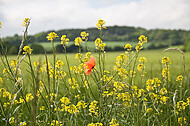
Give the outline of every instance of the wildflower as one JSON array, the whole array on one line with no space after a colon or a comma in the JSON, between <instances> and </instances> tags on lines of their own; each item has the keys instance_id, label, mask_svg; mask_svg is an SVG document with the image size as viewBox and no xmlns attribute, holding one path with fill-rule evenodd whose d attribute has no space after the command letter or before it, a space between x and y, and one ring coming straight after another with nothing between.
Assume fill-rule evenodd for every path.
<instances>
[{"instance_id":1,"label":"wildflower","mask_svg":"<svg viewBox=\"0 0 190 126\"><path fill-rule=\"evenodd\" d=\"M75 57L77 59L81 59L82 58L82 54L81 53L77 53Z\"/></svg>"},{"instance_id":2,"label":"wildflower","mask_svg":"<svg viewBox=\"0 0 190 126\"><path fill-rule=\"evenodd\" d=\"M86 108L87 106L85 102L83 101L79 101L76 106L80 109L82 108Z\"/></svg>"},{"instance_id":3,"label":"wildflower","mask_svg":"<svg viewBox=\"0 0 190 126\"><path fill-rule=\"evenodd\" d=\"M28 102L32 100L34 98L31 93L30 93L26 95L26 102Z\"/></svg>"},{"instance_id":4,"label":"wildflower","mask_svg":"<svg viewBox=\"0 0 190 126\"><path fill-rule=\"evenodd\" d=\"M92 116L92 114L96 114L94 115L98 116L98 107L96 107L96 106L98 102L99 101L95 101L94 99L94 101L90 103L89 107L89 111L90 113L88 114Z\"/></svg>"},{"instance_id":5,"label":"wildflower","mask_svg":"<svg viewBox=\"0 0 190 126\"><path fill-rule=\"evenodd\" d=\"M20 126L26 126L28 124L25 122L20 122Z\"/></svg>"},{"instance_id":6,"label":"wildflower","mask_svg":"<svg viewBox=\"0 0 190 126\"><path fill-rule=\"evenodd\" d=\"M162 71L162 75L165 81L168 80L170 80L170 73L169 68L164 68Z\"/></svg>"},{"instance_id":7,"label":"wildflower","mask_svg":"<svg viewBox=\"0 0 190 126\"><path fill-rule=\"evenodd\" d=\"M162 59L162 62L163 64L166 63L164 64L169 63L171 64L171 62L169 58L170 57L165 57L165 55Z\"/></svg>"},{"instance_id":8,"label":"wildflower","mask_svg":"<svg viewBox=\"0 0 190 126\"><path fill-rule=\"evenodd\" d=\"M95 41L95 46L99 46L102 42L103 41L99 38L98 37Z\"/></svg>"},{"instance_id":9,"label":"wildflower","mask_svg":"<svg viewBox=\"0 0 190 126\"><path fill-rule=\"evenodd\" d=\"M100 48L103 52L106 45L105 43L102 43L100 44L99 45Z\"/></svg>"},{"instance_id":10,"label":"wildflower","mask_svg":"<svg viewBox=\"0 0 190 126\"><path fill-rule=\"evenodd\" d=\"M91 123L86 126L104 126L102 125L104 124L100 123L96 122L98 123Z\"/></svg>"},{"instance_id":11,"label":"wildflower","mask_svg":"<svg viewBox=\"0 0 190 126\"><path fill-rule=\"evenodd\" d=\"M40 111L45 110L45 107L43 106L41 106L39 110L42 110Z\"/></svg>"},{"instance_id":12,"label":"wildflower","mask_svg":"<svg viewBox=\"0 0 190 126\"><path fill-rule=\"evenodd\" d=\"M46 38L49 39L47 40L52 42L56 37L60 37L54 32L50 32Z\"/></svg>"},{"instance_id":13,"label":"wildflower","mask_svg":"<svg viewBox=\"0 0 190 126\"><path fill-rule=\"evenodd\" d=\"M72 87L72 89L75 89L79 87L79 86L76 80L74 79L76 78L69 78L68 83L69 81L69 83Z\"/></svg>"},{"instance_id":14,"label":"wildflower","mask_svg":"<svg viewBox=\"0 0 190 126\"><path fill-rule=\"evenodd\" d=\"M137 68L140 72L142 69L145 69L145 65L143 64L138 64Z\"/></svg>"},{"instance_id":15,"label":"wildflower","mask_svg":"<svg viewBox=\"0 0 190 126\"><path fill-rule=\"evenodd\" d=\"M5 98L9 98L10 101L11 97L11 93L7 91L4 91L3 94L4 99Z\"/></svg>"},{"instance_id":16,"label":"wildflower","mask_svg":"<svg viewBox=\"0 0 190 126\"><path fill-rule=\"evenodd\" d=\"M18 62L14 59L12 60L10 65L13 67L16 67L17 63Z\"/></svg>"},{"instance_id":17,"label":"wildflower","mask_svg":"<svg viewBox=\"0 0 190 126\"><path fill-rule=\"evenodd\" d=\"M34 50L32 49L28 46L24 46L23 51L24 51L23 54L28 54L26 53L30 54L32 54L30 53Z\"/></svg>"},{"instance_id":18,"label":"wildflower","mask_svg":"<svg viewBox=\"0 0 190 126\"><path fill-rule=\"evenodd\" d=\"M83 42L81 38L82 37L79 37L75 38L74 42L75 40L75 45L78 46L79 46L81 42Z\"/></svg>"},{"instance_id":19,"label":"wildflower","mask_svg":"<svg viewBox=\"0 0 190 126\"><path fill-rule=\"evenodd\" d=\"M109 122L110 125L108 126L119 126L119 122L118 124L116 119L112 119L110 123Z\"/></svg>"},{"instance_id":20,"label":"wildflower","mask_svg":"<svg viewBox=\"0 0 190 126\"><path fill-rule=\"evenodd\" d=\"M0 76L0 84L4 83L3 82L3 80Z\"/></svg>"},{"instance_id":21,"label":"wildflower","mask_svg":"<svg viewBox=\"0 0 190 126\"><path fill-rule=\"evenodd\" d=\"M82 33L81 31L81 35L82 39L86 39L89 35L89 33L86 33L84 30Z\"/></svg>"},{"instance_id":22,"label":"wildflower","mask_svg":"<svg viewBox=\"0 0 190 126\"><path fill-rule=\"evenodd\" d=\"M66 35L62 35L61 40L61 44L64 45L68 44L69 42L69 38L66 38Z\"/></svg>"},{"instance_id":23,"label":"wildflower","mask_svg":"<svg viewBox=\"0 0 190 126\"><path fill-rule=\"evenodd\" d=\"M146 113L149 113L153 111L153 109L151 108L147 108Z\"/></svg>"},{"instance_id":24,"label":"wildflower","mask_svg":"<svg viewBox=\"0 0 190 126\"><path fill-rule=\"evenodd\" d=\"M176 80L177 81L182 81L183 80L183 76L181 75L179 75Z\"/></svg>"},{"instance_id":25,"label":"wildflower","mask_svg":"<svg viewBox=\"0 0 190 126\"><path fill-rule=\"evenodd\" d=\"M103 28L106 29L106 26L103 25L105 25L105 21L101 19L99 19L97 24L96 25L99 30L102 30Z\"/></svg>"},{"instance_id":26,"label":"wildflower","mask_svg":"<svg viewBox=\"0 0 190 126\"><path fill-rule=\"evenodd\" d=\"M163 101L160 103L164 102L162 103L166 104L166 102L168 98L169 97L163 96L161 96L160 99L161 100Z\"/></svg>"},{"instance_id":27,"label":"wildflower","mask_svg":"<svg viewBox=\"0 0 190 126\"><path fill-rule=\"evenodd\" d=\"M8 102L6 103L4 103L3 106L5 108L7 108L8 104L9 105L11 104Z\"/></svg>"},{"instance_id":28,"label":"wildflower","mask_svg":"<svg viewBox=\"0 0 190 126\"><path fill-rule=\"evenodd\" d=\"M140 41L135 48L137 52L138 52L143 49L142 43Z\"/></svg>"},{"instance_id":29,"label":"wildflower","mask_svg":"<svg viewBox=\"0 0 190 126\"><path fill-rule=\"evenodd\" d=\"M30 21L30 19L29 18L25 18L24 20L23 18L23 22L22 26L26 26L25 27L29 25Z\"/></svg>"},{"instance_id":30,"label":"wildflower","mask_svg":"<svg viewBox=\"0 0 190 126\"><path fill-rule=\"evenodd\" d=\"M85 74L90 75L91 74L91 70L95 67L95 58L92 56L88 62L85 62Z\"/></svg>"},{"instance_id":31,"label":"wildflower","mask_svg":"<svg viewBox=\"0 0 190 126\"><path fill-rule=\"evenodd\" d=\"M1 29L2 22L0 22L0 27Z\"/></svg>"},{"instance_id":32,"label":"wildflower","mask_svg":"<svg viewBox=\"0 0 190 126\"><path fill-rule=\"evenodd\" d=\"M127 51L131 51L132 49L132 48L131 44L126 44L124 47L124 49L127 49Z\"/></svg>"},{"instance_id":33,"label":"wildflower","mask_svg":"<svg viewBox=\"0 0 190 126\"><path fill-rule=\"evenodd\" d=\"M167 94L167 90L164 86L160 91L159 93L162 95Z\"/></svg>"},{"instance_id":34,"label":"wildflower","mask_svg":"<svg viewBox=\"0 0 190 126\"><path fill-rule=\"evenodd\" d=\"M131 78L135 77L136 71L130 70L130 76Z\"/></svg>"},{"instance_id":35,"label":"wildflower","mask_svg":"<svg viewBox=\"0 0 190 126\"><path fill-rule=\"evenodd\" d=\"M178 123L182 125L182 124L186 124L187 122L185 117L181 118L183 117L179 117L178 119Z\"/></svg>"},{"instance_id":36,"label":"wildflower","mask_svg":"<svg viewBox=\"0 0 190 126\"><path fill-rule=\"evenodd\" d=\"M9 123L12 124L13 124L15 119L16 118L12 117L9 119Z\"/></svg>"},{"instance_id":37,"label":"wildflower","mask_svg":"<svg viewBox=\"0 0 190 126\"><path fill-rule=\"evenodd\" d=\"M67 97L63 97L59 100L65 105L67 105L71 103L71 102Z\"/></svg>"},{"instance_id":38,"label":"wildflower","mask_svg":"<svg viewBox=\"0 0 190 126\"><path fill-rule=\"evenodd\" d=\"M37 62L32 63L34 64L34 67L36 67L41 63Z\"/></svg>"},{"instance_id":39,"label":"wildflower","mask_svg":"<svg viewBox=\"0 0 190 126\"><path fill-rule=\"evenodd\" d=\"M79 112L79 111L75 105L73 104L72 104L68 106L67 105L66 109L69 113L74 114Z\"/></svg>"},{"instance_id":40,"label":"wildflower","mask_svg":"<svg viewBox=\"0 0 190 126\"><path fill-rule=\"evenodd\" d=\"M53 120L50 125L53 126L59 126L59 122L57 120Z\"/></svg>"},{"instance_id":41,"label":"wildflower","mask_svg":"<svg viewBox=\"0 0 190 126\"><path fill-rule=\"evenodd\" d=\"M62 67L64 64L61 60L58 60L56 63L56 68L58 68L58 69Z\"/></svg>"},{"instance_id":42,"label":"wildflower","mask_svg":"<svg viewBox=\"0 0 190 126\"><path fill-rule=\"evenodd\" d=\"M140 57L139 62L143 62L141 63L147 62L147 58L143 57Z\"/></svg>"},{"instance_id":43,"label":"wildflower","mask_svg":"<svg viewBox=\"0 0 190 126\"><path fill-rule=\"evenodd\" d=\"M147 37L146 37L143 35L142 34L139 38L138 37L139 41L143 43L147 43Z\"/></svg>"},{"instance_id":44,"label":"wildflower","mask_svg":"<svg viewBox=\"0 0 190 126\"><path fill-rule=\"evenodd\" d=\"M183 101L179 101L179 103L178 101L176 106L178 109L178 111L181 111L183 109L184 111L187 105L188 107L188 104L187 103Z\"/></svg>"}]
</instances>

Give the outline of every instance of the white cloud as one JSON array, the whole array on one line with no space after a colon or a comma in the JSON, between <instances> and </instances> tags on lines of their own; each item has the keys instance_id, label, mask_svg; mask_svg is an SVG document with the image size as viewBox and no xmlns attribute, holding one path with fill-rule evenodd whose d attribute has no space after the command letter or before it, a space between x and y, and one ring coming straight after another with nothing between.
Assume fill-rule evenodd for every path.
<instances>
[{"instance_id":1,"label":"white cloud","mask_svg":"<svg viewBox=\"0 0 190 126\"><path fill-rule=\"evenodd\" d=\"M99 18L104 19L107 23L107 25L127 25L139 27L150 28L182 29L190 30L190 24L189 26L190 18L190 0L138 0L136 1L128 0L124 2L121 0L111 0L111 2L107 0L69 0L0 0L0 20L2 23L2 28L0 31L1 36L14 35L15 33L22 34L23 27L21 26L23 18L27 17L31 18L31 25L29 29L29 34L34 34L42 31L63 29L64 28L80 28L95 27L96 23Z\"/></svg>"}]
</instances>

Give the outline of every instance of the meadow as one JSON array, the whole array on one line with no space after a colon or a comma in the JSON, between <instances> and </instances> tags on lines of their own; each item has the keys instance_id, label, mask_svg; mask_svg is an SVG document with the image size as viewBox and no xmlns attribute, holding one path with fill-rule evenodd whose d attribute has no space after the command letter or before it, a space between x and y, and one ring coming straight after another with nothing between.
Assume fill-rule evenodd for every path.
<instances>
[{"instance_id":1,"label":"meadow","mask_svg":"<svg viewBox=\"0 0 190 126\"><path fill-rule=\"evenodd\" d=\"M89 49L93 48L95 52L81 52L81 47L88 43L88 32L81 32L81 37L77 37L73 43L78 47L78 53L67 53L67 46L70 42L66 35L59 36L54 32L48 33L47 38L50 44L45 44L46 48L52 49L52 54L33 55L30 46L27 41L27 32L30 22L30 18L25 18L23 24L25 31L18 55L6 56L6 50L3 49L1 58L0 77L0 124L12 126L17 125L24 126L29 125L50 126L59 126L63 125L68 126L108 126L145 125L149 126L156 125L161 125L165 126L170 125L174 126L190 124L189 113L190 115L190 71L190 52L183 53L179 48L172 48L164 50L141 50L148 44L146 36L142 35L137 36L138 40L135 45L128 43L121 43L125 48L118 52L106 52L105 48L109 43L104 43L102 29L106 29L104 20L99 20L97 24L97 29L101 33L94 42L90 42ZM56 54L55 46L58 42L54 43L54 39L60 37L60 42L64 48L63 53ZM27 44L24 46L24 41Z\"/></svg>"}]
</instances>

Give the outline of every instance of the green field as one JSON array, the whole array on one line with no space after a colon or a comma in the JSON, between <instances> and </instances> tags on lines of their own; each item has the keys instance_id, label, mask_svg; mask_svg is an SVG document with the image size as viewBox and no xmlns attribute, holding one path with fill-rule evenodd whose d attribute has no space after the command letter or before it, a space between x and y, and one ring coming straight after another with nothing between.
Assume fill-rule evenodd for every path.
<instances>
[{"instance_id":1,"label":"green field","mask_svg":"<svg viewBox=\"0 0 190 126\"><path fill-rule=\"evenodd\" d=\"M162 67L161 61L164 56L166 56L170 58L172 63L171 64L171 74L174 82L177 76L183 73L183 67L181 59L182 55L182 54L175 50L176 51L170 51L164 52L164 51L160 49L161 50L145 50L141 51L138 57L137 62L135 69L136 72L137 70L137 76L139 76L140 72L138 72L137 68L138 62L139 64L138 59L141 57L146 57L148 61L145 65L145 70L147 73L145 77L146 79L151 78L157 77L162 78L161 72L163 65ZM107 52L105 56L106 56L105 61L106 70L113 71L114 64L116 60L116 57L120 55L122 53L126 53L121 51L119 52ZM78 59L75 58L75 54L74 53L70 53L66 55L68 55L70 66L76 65L76 66L80 64L78 60ZM29 66L24 62L25 61L29 61L28 60L26 56L23 62L22 61L21 66L23 76L29 76L29 73L26 71L29 70ZM189 67L190 61L190 52L186 52L185 55L186 72L190 75L190 65ZM39 61L43 62L41 63L43 64L45 60L45 56L42 54L38 55L33 55L31 56L32 62ZM62 60L64 63L64 70L67 71L67 68L65 59L65 55L60 53L61 54L57 54L57 60ZM52 54L48 54L48 59L52 65L53 61L52 62L53 57ZM17 58L16 57L15 55L12 55L8 56L9 61L10 61ZM98 60L98 53L95 52L91 54ZM3 65L0 67L0 71L4 70L3 69L4 67ZM137 86L138 84L139 78L136 78ZM133 67L133 63L132 62L130 66L131 68ZM130 56L131 57L135 54L131 53ZM83 54L83 57L85 57L85 53L81 53ZM3 76L1 72L1 74L0 75ZM1 62L0 62L1 64L3 63Z\"/></svg>"}]
</instances>

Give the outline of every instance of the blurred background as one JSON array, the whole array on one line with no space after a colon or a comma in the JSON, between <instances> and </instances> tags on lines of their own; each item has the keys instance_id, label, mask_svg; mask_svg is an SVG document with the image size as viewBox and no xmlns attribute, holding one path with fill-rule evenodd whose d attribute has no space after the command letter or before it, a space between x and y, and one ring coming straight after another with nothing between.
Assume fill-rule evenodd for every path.
<instances>
[{"instance_id":1,"label":"blurred background","mask_svg":"<svg viewBox=\"0 0 190 126\"><path fill-rule=\"evenodd\" d=\"M27 17L31 19L31 23L29 27L29 44L35 44L35 46L41 46L48 51L47 52L51 53L46 37L49 32L54 31L61 37L61 35L66 34L70 41L74 41L74 38L80 36L80 31L85 31L89 32L89 41L92 42L97 38L99 33L96 28L96 24L99 18L105 20L107 28L104 32L104 36L103 40L108 44L106 51L117 51L123 49L123 45L126 43L136 44L138 41L138 37L142 34L148 37L149 42L144 49L155 49L171 47L178 47L185 51L190 50L190 0L81 0L11 0L0 0L0 21L2 23L0 31L0 36L7 44L9 48L13 48L13 51L9 52L11 54L15 53L21 41L24 28L22 25L23 19ZM58 46L60 42L60 38L57 38L55 44ZM72 42L68 46L73 47ZM90 47L93 43L88 43Z\"/></svg>"}]
</instances>

